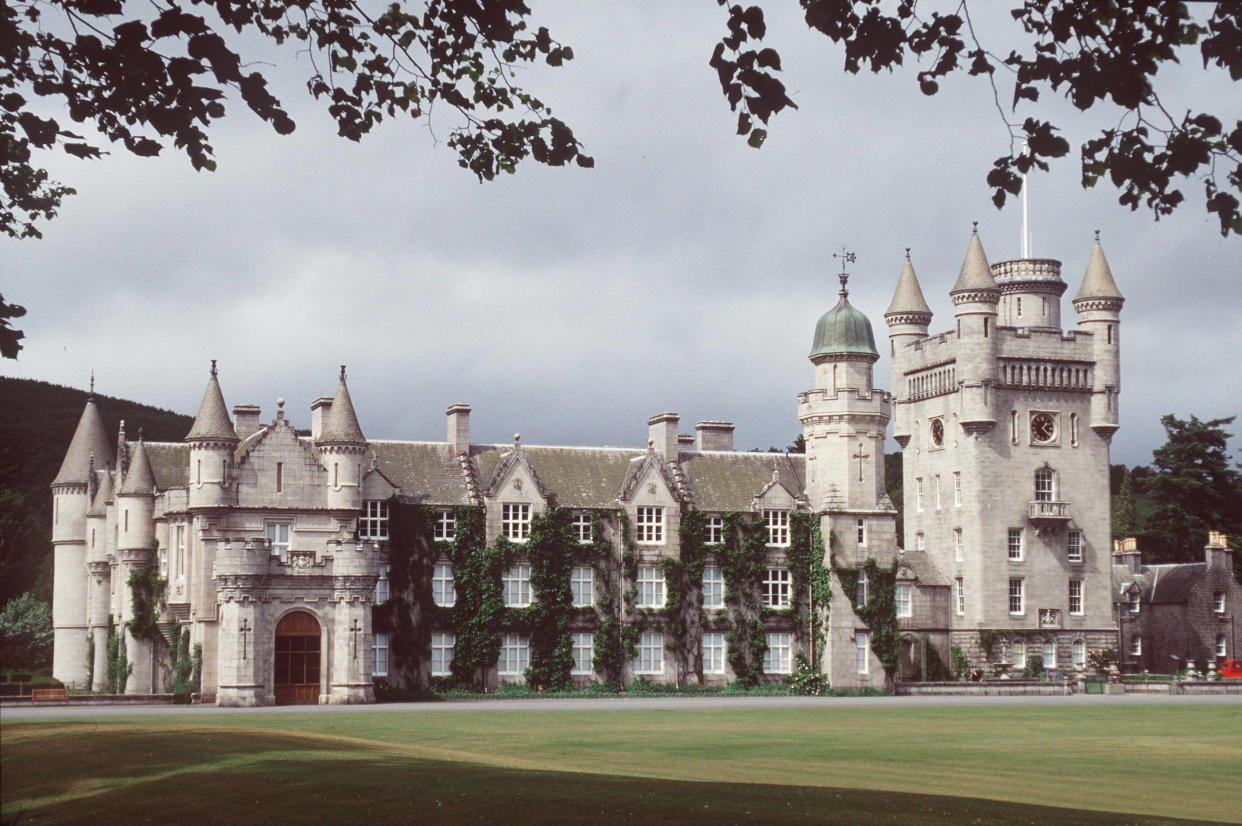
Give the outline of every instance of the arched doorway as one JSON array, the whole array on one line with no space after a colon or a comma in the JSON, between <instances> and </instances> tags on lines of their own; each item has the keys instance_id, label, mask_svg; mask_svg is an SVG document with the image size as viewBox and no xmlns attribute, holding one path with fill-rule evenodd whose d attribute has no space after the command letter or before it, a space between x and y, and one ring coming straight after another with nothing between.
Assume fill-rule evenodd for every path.
<instances>
[{"instance_id":1,"label":"arched doorway","mask_svg":"<svg viewBox=\"0 0 1242 826\"><path fill-rule=\"evenodd\" d=\"M320 694L321 632L319 623L312 615L304 611L294 611L282 618L277 625L275 635L275 696L277 705L302 704L317 704Z\"/></svg>"},{"instance_id":2,"label":"arched doorway","mask_svg":"<svg viewBox=\"0 0 1242 826\"><path fill-rule=\"evenodd\" d=\"M906 636L901 639L900 655L898 665L898 680L903 682L912 681L921 681L926 678L923 672L922 642L913 636Z\"/></svg>"}]
</instances>

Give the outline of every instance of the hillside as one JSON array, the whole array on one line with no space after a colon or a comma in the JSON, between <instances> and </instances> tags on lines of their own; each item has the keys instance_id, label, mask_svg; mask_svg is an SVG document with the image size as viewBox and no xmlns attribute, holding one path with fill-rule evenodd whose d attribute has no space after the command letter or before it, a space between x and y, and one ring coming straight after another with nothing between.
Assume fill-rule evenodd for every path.
<instances>
[{"instance_id":1,"label":"hillside","mask_svg":"<svg viewBox=\"0 0 1242 826\"><path fill-rule=\"evenodd\" d=\"M51 601L51 548L50 544L51 498L48 486L58 470L88 396L85 391L33 380L0 377L0 500L0 605L26 591L34 591L40 599ZM192 417L122 399L97 394L97 403L109 433L115 433L122 418L131 439L142 429L146 439L153 441L180 441L192 425Z\"/></svg>"}]
</instances>

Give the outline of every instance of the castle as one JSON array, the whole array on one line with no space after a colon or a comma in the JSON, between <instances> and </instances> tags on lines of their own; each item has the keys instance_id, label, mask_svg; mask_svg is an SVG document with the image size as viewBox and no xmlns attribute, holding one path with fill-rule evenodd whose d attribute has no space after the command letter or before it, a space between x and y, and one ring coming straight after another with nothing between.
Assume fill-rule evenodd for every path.
<instances>
[{"instance_id":1,"label":"castle","mask_svg":"<svg viewBox=\"0 0 1242 826\"><path fill-rule=\"evenodd\" d=\"M227 408L214 363L194 425L181 444L108 437L93 398L88 401L53 487L55 676L67 684L105 688L109 633L125 633L129 694L167 690L171 631L178 623L202 649L201 692L224 706L369 702L394 663L394 619L382 609L390 597L390 520L398 503L416 503L430 516L428 581L415 583L440 610L454 607L460 584L450 550L463 514L479 514L485 543L503 543L517 554L497 576L506 609L524 609L539 597L524 549L541 517L564 513L578 542L603 546L605 555L571 568L573 611L561 632L576 683L600 678L597 655L605 612L632 631L619 681L726 682L744 665L764 677L788 675L803 657L838 687L882 687L887 677L936 676L956 645L974 668L1040 654L1049 666L1082 666L1089 648L1117 646L1110 589L1108 443L1118 426L1120 296L1097 240L1074 304L1079 329L1060 329L1061 263L1041 258L988 263L978 236L973 234L952 296L955 329L930 335L931 314L907 255L889 311L893 395L873 386L873 368L879 357L870 320L850 303L844 274L838 303L818 320L810 353L815 384L796 399L806 453L769 454L734 451L731 422L699 421L694 435L682 434L677 413L650 417L645 448L473 444L469 405L448 407L444 442L368 440L356 415L343 367L335 393L311 404L309 435L299 435L280 402L267 423L255 404ZM451 674L458 627L442 613L420 615L419 679ZM683 557L683 522L698 526L701 574L679 598L697 609L687 629L663 612L674 590L665 561ZM501 624L496 659L477 675L485 686L525 679L534 644L529 629ZM891 415L904 458L905 537L897 538L895 508L885 493L884 444ZM165 591L154 634L133 634L135 573L155 570ZM829 604L819 604L796 564L812 524L831 574ZM743 577L728 557L743 524L762 556ZM873 628L877 599L884 588L895 604L895 626ZM736 642L743 622L760 638L747 655ZM1004 649L987 651L981 629ZM890 661L875 650L883 636Z\"/></svg>"}]
</instances>

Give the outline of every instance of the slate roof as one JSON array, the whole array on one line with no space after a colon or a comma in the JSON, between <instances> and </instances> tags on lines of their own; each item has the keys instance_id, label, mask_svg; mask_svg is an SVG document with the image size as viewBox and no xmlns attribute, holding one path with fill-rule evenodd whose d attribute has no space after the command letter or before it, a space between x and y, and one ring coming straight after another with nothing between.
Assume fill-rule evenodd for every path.
<instances>
[{"instance_id":1,"label":"slate roof","mask_svg":"<svg viewBox=\"0 0 1242 826\"><path fill-rule=\"evenodd\" d=\"M321 444L333 443L358 444L367 442L361 428L342 372L336 393L322 430L317 440Z\"/></svg>"},{"instance_id":2,"label":"slate roof","mask_svg":"<svg viewBox=\"0 0 1242 826\"><path fill-rule=\"evenodd\" d=\"M755 496L771 481L774 462L779 472L779 484L796 499L805 500L805 460L802 454L787 454L707 451L680 454L679 460L689 480L695 506L699 511L739 511L749 509Z\"/></svg>"},{"instance_id":3,"label":"slate roof","mask_svg":"<svg viewBox=\"0 0 1242 826\"><path fill-rule=\"evenodd\" d=\"M448 443L436 443L374 440L367 443L376 456L378 469L395 485L401 489L404 498L412 502L457 505L470 504L461 466L450 454Z\"/></svg>"},{"instance_id":4,"label":"slate roof","mask_svg":"<svg viewBox=\"0 0 1242 826\"><path fill-rule=\"evenodd\" d=\"M87 484L91 463L91 457L94 457L96 468L101 468L113 463L113 451L93 395L86 403L59 471L51 484Z\"/></svg>"},{"instance_id":5,"label":"slate roof","mask_svg":"<svg viewBox=\"0 0 1242 826\"><path fill-rule=\"evenodd\" d=\"M903 263L895 293L885 315L912 313L926 314L931 315L932 312L925 299L908 253Z\"/></svg>"},{"instance_id":6,"label":"slate roof","mask_svg":"<svg viewBox=\"0 0 1242 826\"><path fill-rule=\"evenodd\" d=\"M588 509L614 508L632 461L643 456L645 451L640 449L593 447L522 446L528 461L550 494L553 504L560 507ZM502 456L514 449L512 445L471 446L471 456L478 464L480 486L486 488Z\"/></svg>"},{"instance_id":7,"label":"slate roof","mask_svg":"<svg viewBox=\"0 0 1242 826\"><path fill-rule=\"evenodd\" d=\"M88 510L86 515L99 517L106 516L106 504L113 499L113 473L108 470L95 470L98 482L98 487L91 505Z\"/></svg>"},{"instance_id":8,"label":"slate roof","mask_svg":"<svg viewBox=\"0 0 1242 826\"><path fill-rule=\"evenodd\" d=\"M1205 575L1206 567L1205 562L1146 565L1139 574L1132 574L1127 566L1114 566L1114 580L1120 584L1114 591L1114 602L1123 603L1128 601L1128 584L1137 583L1142 590L1142 602L1157 604L1174 604L1185 603L1193 586Z\"/></svg>"},{"instance_id":9,"label":"slate roof","mask_svg":"<svg viewBox=\"0 0 1242 826\"><path fill-rule=\"evenodd\" d=\"M1075 301L1094 298L1109 298L1118 299L1122 298L1100 244L1097 239L1093 247L1081 287L1073 299Z\"/></svg>"},{"instance_id":10,"label":"slate roof","mask_svg":"<svg viewBox=\"0 0 1242 826\"><path fill-rule=\"evenodd\" d=\"M155 487L159 490L187 487L189 483L189 446L185 444L148 442L145 446L145 452L150 463L155 482Z\"/></svg>"},{"instance_id":11,"label":"slate roof","mask_svg":"<svg viewBox=\"0 0 1242 826\"><path fill-rule=\"evenodd\" d=\"M971 237L968 247L957 281L950 292L984 290L998 290L998 286L993 276L977 231Z\"/></svg>"},{"instance_id":12,"label":"slate roof","mask_svg":"<svg viewBox=\"0 0 1242 826\"><path fill-rule=\"evenodd\" d=\"M938 586L949 586L949 581L938 569L926 551L910 550L903 550L898 557L899 565L907 565L912 569L919 583L923 585Z\"/></svg>"},{"instance_id":13,"label":"slate roof","mask_svg":"<svg viewBox=\"0 0 1242 826\"><path fill-rule=\"evenodd\" d=\"M146 447L144 442L140 440L136 443L132 453L128 470L123 479L119 494L124 495L148 495L152 493L156 486L154 474L146 452Z\"/></svg>"},{"instance_id":14,"label":"slate roof","mask_svg":"<svg viewBox=\"0 0 1242 826\"><path fill-rule=\"evenodd\" d=\"M206 388L197 415L190 431L186 436L186 440L227 440L236 441L238 438L230 417L213 366L213 371Z\"/></svg>"}]
</instances>

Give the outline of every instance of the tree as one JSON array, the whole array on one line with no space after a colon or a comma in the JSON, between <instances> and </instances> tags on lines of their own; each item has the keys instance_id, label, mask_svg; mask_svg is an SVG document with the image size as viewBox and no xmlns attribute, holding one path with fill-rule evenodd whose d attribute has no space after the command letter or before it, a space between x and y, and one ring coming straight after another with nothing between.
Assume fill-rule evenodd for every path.
<instances>
[{"instance_id":1,"label":"tree","mask_svg":"<svg viewBox=\"0 0 1242 826\"><path fill-rule=\"evenodd\" d=\"M26 593L6 603L0 614L0 666L18 670L33 670L50 666L53 642L53 631L51 611L47 604L39 600L32 593Z\"/></svg>"},{"instance_id":2,"label":"tree","mask_svg":"<svg viewBox=\"0 0 1242 826\"><path fill-rule=\"evenodd\" d=\"M1148 494L1159 506L1147 519L1147 533L1157 543L1156 554L1166 561L1199 561L1210 530L1218 530L1237 537L1242 529L1242 477L1227 451L1227 441L1232 436L1223 429L1237 417L1200 421L1193 414L1187 422L1169 414L1160 419L1168 435L1167 443L1153 452L1153 463L1157 472L1147 484Z\"/></svg>"},{"instance_id":3,"label":"tree","mask_svg":"<svg viewBox=\"0 0 1242 826\"><path fill-rule=\"evenodd\" d=\"M86 124L138 156L153 156L169 144L185 152L196 170L214 170L216 163L206 130L226 113L226 92L236 92L251 111L284 135L296 127L253 60L241 55L266 45L309 53L311 67L307 90L326 104L341 136L357 141L383 119L401 116L430 121L440 108L448 108L454 122L446 142L459 155L459 163L484 181L513 170L528 155L543 164L593 166L568 127L542 101L513 84L514 67L540 60L557 67L573 57L572 49L553 40L546 28L528 29L525 0L430 0L411 12L394 2L377 14L350 0L202 0L191 5L215 12L210 16L191 14L172 0L125 4L120 0L15 0L0 7L0 173L6 199L0 212L0 230L14 237L40 237L36 222L52 218L71 188L49 180L47 172L32 163L32 151L57 148L80 158L98 158L103 151L93 141L68 130L64 118L44 116L50 105L64 105L67 120Z\"/></svg>"},{"instance_id":4,"label":"tree","mask_svg":"<svg viewBox=\"0 0 1242 826\"><path fill-rule=\"evenodd\" d=\"M1232 122L1210 112L1182 111L1159 96L1155 86L1160 70L1185 58L1201 58L1205 71L1223 70L1235 82L1242 78L1242 2L1211 2L1201 5L1163 0L1019 0L1009 15L1021 29L1022 50L1000 57L977 34L969 0L960 0L949 13L925 12L917 0L801 0L808 26L844 48L844 68L847 73L891 71L909 60L920 64L916 79L923 94L936 95L942 79L962 73L987 79L994 104L1010 134L1010 153L995 160L987 176L997 208L1021 191L1021 175L1033 168L1048 170L1048 161L1069 155L1070 146L1053 123L1037 115L1041 95L1061 95L1084 111L1104 102L1114 104L1122 117L1081 146L1082 185L1090 188L1106 176L1121 192L1119 202L1135 210L1144 201L1157 217L1171 213L1185 200L1180 181L1197 177L1202 184L1205 208L1218 217L1222 235L1242 234L1242 119ZM796 106L775 74L782 69L778 51L759 45L767 33L763 9L717 2L728 10L728 33L717 45L710 61L731 109L738 112L738 132L757 148L764 143L770 116ZM1018 108L1037 112L1022 118Z\"/></svg>"},{"instance_id":5,"label":"tree","mask_svg":"<svg viewBox=\"0 0 1242 826\"><path fill-rule=\"evenodd\" d=\"M26 309L19 305L6 303L0 293L0 356L16 360L18 352L23 348L19 341L24 337L24 332L13 328L9 319L23 317L26 313Z\"/></svg>"},{"instance_id":6,"label":"tree","mask_svg":"<svg viewBox=\"0 0 1242 826\"><path fill-rule=\"evenodd\" d=\"M1132 474L1126 472L1123 476L1119 493L1113 498L1112 521L1112 535L1114 539L1118 539L1137 536L1141 529L1141 525L1137 509Z\"/></svg>"}]
</instances>

